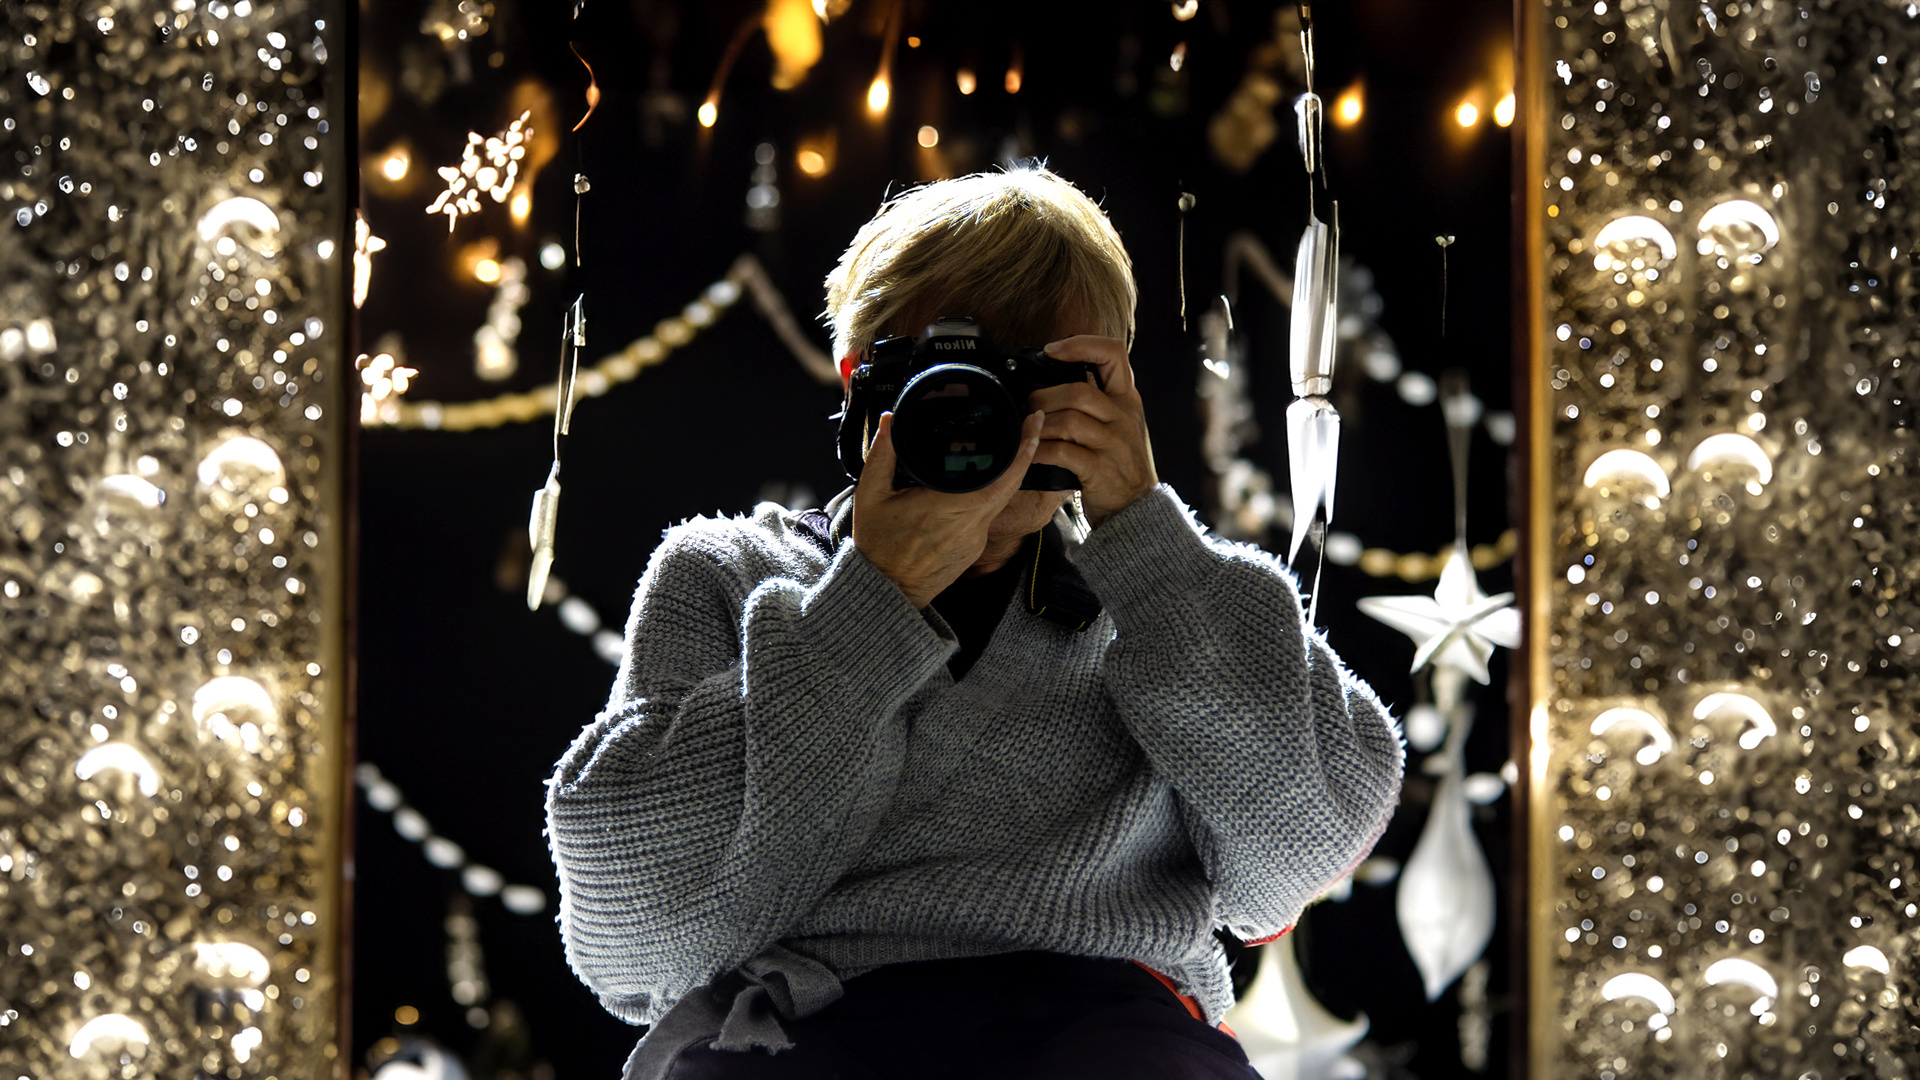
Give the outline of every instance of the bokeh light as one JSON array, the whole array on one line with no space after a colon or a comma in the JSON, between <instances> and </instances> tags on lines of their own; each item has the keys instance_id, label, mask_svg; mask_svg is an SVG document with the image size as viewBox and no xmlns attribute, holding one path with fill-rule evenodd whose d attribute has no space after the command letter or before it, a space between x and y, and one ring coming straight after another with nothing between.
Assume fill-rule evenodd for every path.
<instances>
[{"instance_id":1,"label":"bokeh light","mask_svg":"<svg viewBox=\"0 0 1920 1080\"><path fill-rule=\"evenodd\" d=\"M1356 125L1362 118L1364 110L1364 88L1360 82L1355 82L1340 94L1335 101L1332 113L1333 121L1337 127L1347 128Z\"/></svg>"}]
</instances>

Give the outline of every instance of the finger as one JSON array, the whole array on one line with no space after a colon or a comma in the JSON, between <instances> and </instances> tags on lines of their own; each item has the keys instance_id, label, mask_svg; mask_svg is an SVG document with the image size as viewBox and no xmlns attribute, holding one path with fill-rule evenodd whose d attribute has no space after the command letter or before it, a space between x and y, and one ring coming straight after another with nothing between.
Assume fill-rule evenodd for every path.
<instances>
[{"instance_id":1,"label":"finger","mask_svg":"<svg viewBox=\"0 0 1920 1080\"><path fill-rule=\"evenodd\" d=\"M1102 456L1096 451L1072 442L1061 440L1042 440L1033 457L1034 464L1052 465L1064 468L1074 474L1084 488L1088 480L1095 476Z\"/></svg>"},{"instance_id":2,"label":"finger","mask_svg":"<svg viewBox=\"0 0 1920 1080\"><path fill-rule=\"evenodd\" d=\"M1123 411L1121 403L1092 384L1083 382L1057 385L1036 390L1029 395L1029 407L1044 410L1050 417L1057 411L1076 410L1102 422L1111 423L1121 418Z\"/></svg>"},{"instance_id":3,"label":"finger","mask_svg":"<svg viewBox=\"0 0 1920 1080\"><path fill-rule=\"evenodd\" d=\"M1028 415L1023 422L1020 443L1014 459L1003 474L980 492L984 503L993 507L995 514L1019 491L1040 443L1040 435L1045 415L1038 411Z\"/></svg>"},{"instance_id":4,"label":"finger","mask_svg":"<svg viewBox=\"0 0 1920 1080\"><path fill-rule=\"evenodd\" d=\"M1046 412L1041 433L1042 441L1063 440L1093 449L1102 450L1112 447L1117 442L1113 427L1077 410L1070 409L1057 412Z\"/></svg>"},{"instance_id":5,"label":"finger","mask_svg":"<svg viewBox=\"0 0 1920 1080\"><path fill-rule=\"evenodd\" d=\"M1056 359L1097 365L1100 370L1105 391L1110 394L1129 394L1134 392L1135 386L1125 343L1117 339L1086 335L1078 335L1045 345L1045 352Z\"/></svg>"}]
</instances>

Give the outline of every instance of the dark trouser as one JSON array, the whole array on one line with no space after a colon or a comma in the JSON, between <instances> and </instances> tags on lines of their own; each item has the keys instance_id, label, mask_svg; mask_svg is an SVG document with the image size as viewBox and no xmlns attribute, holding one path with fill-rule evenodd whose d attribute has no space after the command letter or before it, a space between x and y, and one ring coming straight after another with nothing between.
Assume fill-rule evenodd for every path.
<instances>
[{"instance_id":1,"label":"dark trouser","mask_svg":"<svg viewBox=\"0 0 1920 1080\"><path fill-rule=\"evenodd\" d=\"M1236 1039L1192 1016L1180 999L1150 973L1127 961L1026 952L987 957L891 965L845 982L845 996L812 1017L782 1022L795 1047L778 1055L716 1051L701 1043L681 1053L668 1073L669 1080L1137 1080L1259 1080Z\"/></svg>"}]
</instances>

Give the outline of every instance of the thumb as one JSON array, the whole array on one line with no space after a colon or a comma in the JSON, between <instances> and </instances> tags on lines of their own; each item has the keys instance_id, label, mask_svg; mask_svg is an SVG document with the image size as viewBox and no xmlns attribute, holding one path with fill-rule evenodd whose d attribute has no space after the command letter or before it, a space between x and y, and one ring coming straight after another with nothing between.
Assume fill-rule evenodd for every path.
<instances>
[{"instance_id":1,"label":"thumb","mask_svg":"<svg viewBox=\"0 0 1920 1080\"><path fill-rule=\"evenodd\" d=\"M1036 410L1025 418L1022 425L1021 440L1014 459L1003 474L980 493L994 506L1004 506L1020 488L1037 451L1044 415L1043 411Z\"/></svg>"}]
</instances>

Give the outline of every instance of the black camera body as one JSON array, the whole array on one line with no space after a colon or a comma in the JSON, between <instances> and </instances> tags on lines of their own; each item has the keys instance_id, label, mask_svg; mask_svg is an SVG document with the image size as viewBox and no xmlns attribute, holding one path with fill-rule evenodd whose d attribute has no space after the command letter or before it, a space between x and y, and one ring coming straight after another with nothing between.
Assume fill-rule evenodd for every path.
<instances>
[{"instance_id":1,"label":"black camera body","mask_svg":"<svg viewBox=\"0 0 1920 1080\"><path fill-rule=\"evenodd\" d=\"M841 463L850 477L859 480L867 447L884 412L893 412L893 440L896 453L895 489L922 486L948 493L970 492L989 485L1010 466L1017 454L1029 393L1045 387L1100 378L1097 365L1057 360L1038 348L1003 347L992 342L970 318L940 318L917 335L885 339L874 344L851 374L846 407L840 418L838 447ZM1035 463L1028 468L1022 489L1051 491L1076 490L1079 478L1064 468Z\"/></svg>"}]
</instances>

